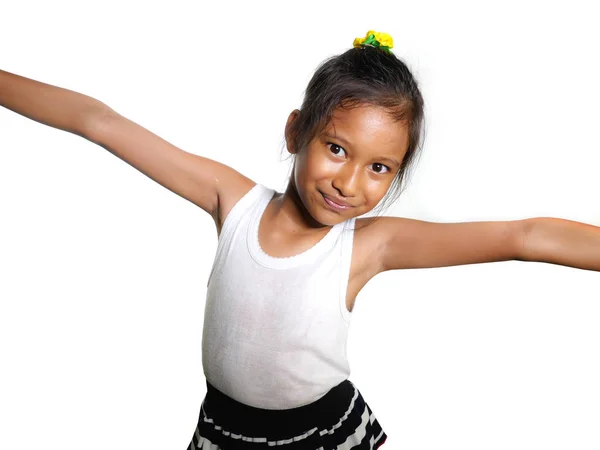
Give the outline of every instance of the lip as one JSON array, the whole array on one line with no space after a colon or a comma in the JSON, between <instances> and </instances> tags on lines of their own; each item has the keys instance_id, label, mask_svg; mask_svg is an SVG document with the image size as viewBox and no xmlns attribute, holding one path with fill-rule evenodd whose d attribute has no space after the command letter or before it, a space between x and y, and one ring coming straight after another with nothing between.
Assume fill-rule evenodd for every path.
<instances>
[{"instance_id":1,"label":"lip","mask_svg":"<svg viewBox=\"0 0 600 450\"><path fill-rule=\"evenodd\" d=\"M345 202L341 203L337 203L342 201L338 200L335 200L323 193L321 193L323 197L326 204L332 209L336 211L344 211L349 209L353 207Z\"/></svg>"}]
</instances>

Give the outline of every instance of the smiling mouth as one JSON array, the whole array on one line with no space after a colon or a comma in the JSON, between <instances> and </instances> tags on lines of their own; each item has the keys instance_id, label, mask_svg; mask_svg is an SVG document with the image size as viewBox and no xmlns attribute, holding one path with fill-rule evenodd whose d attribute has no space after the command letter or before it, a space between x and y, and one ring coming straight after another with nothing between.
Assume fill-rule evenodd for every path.
<instances>
[{"instance_id":1,"label":"smiling mouth","mask_svg":"<svg viewBox=\"0 0 600 450\"><path fill-rule=\"evenodd\" d=\"M335 203L334 201L328 198L325 194L321 193L323 197L326 204L332 209L336 211L344 211L349 209L353 207L351 206L346 206Z\"/></svg>"}]
</instances>

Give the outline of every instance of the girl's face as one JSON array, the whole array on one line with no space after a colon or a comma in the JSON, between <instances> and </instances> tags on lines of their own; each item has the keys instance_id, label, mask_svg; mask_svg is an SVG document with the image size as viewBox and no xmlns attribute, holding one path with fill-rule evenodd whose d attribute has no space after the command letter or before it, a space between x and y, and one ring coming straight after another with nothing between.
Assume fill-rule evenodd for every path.
<instances>
[{"instance_id":1,"label":"girl's face","mask_svg":"<svg viewBox=\"0 0 600 450\"><path fill-rule=\"evenodd\" d=\"M288 144L288 149L296 155L291 183L308 212L316 221L324 225L334 225L350 218L362 215L373 209L385 195L398 171L402 160L407 150L409 139L408 130L405 124L393 121L387 112L379 106L363 105L349 110L337 109L327 127L308 144L307 148L298 152ZM297 110L290 114L288 125L297 117Z\"/></svg>"}]
</instances>

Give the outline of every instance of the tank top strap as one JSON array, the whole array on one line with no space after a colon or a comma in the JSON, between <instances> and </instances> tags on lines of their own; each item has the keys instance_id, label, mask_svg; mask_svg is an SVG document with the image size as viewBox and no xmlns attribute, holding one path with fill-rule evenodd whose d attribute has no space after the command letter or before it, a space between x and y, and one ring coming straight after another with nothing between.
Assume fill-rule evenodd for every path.
<instances>
[{"instance_id":1,"label":"tank top strap","mask_svg":"<svg viewBox=\"0 0 600 450\"><path fill-rule=\"evenodd\" d=\"M245 194L236 202L226 217L222 227L220 240L231 233L231 231L235 229L242 218L256 206L260 206L258 203L262 204L269 201L272 196L274 191L258 183L257 183Z\"/></svg>"},{"instance_id":2,"label":"tank top strap","mask_svg":"<svg viewBox=\"0 0 600 450\"><path fill-rule=\"evenodd\" d=\"M209 275L207 284L209 284L213 274L217 267L220 263L226 250L231 244L235 233L243 219L251 214L254 209L269 201L274 192L258 182L236 202L225 218L219 237L213 266Z\"/></svg>"},{"instance_id":3,"label":"tank top strap","mask_svg":"<svg viewBox=\"0 0 600 450\"><path fill-rule=\"evenodd\" d=\"M355 226L356 217L355 217L348 220L343 223L343 229L340 235L341 242L340 244L341 248L340 267L341 274L340 287L340 295L341 303L340 307L342 316L345 321L349 323L351 319L351 315L346 306L346 298L349 281L352 258Z\"/></svg>"}]
</instances>

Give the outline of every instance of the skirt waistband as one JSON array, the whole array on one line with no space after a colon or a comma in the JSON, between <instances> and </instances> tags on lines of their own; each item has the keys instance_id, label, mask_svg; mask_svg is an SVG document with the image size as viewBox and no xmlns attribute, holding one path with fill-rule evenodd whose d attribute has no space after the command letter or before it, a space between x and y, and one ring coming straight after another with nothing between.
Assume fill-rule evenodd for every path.
<instances>
[{"instance_id":1,"label":"skirt waistband","mask_svg":"<svg viewBox=\"0 0 600 450\"><path fill-rule=\"evenodd\" d=\"M207 417L212 419L226 430L248 436L255 436L268 435L273 437L274 433L282 438L317 427L326 428L333 426L347 411L355 394L355 387L349 380L345 380L333 388L318 400L310 404L290 409L276 410L263 409L240 403L217 389L207 381L207 393L202 406Z\"/></svg>"}]
</instances>

